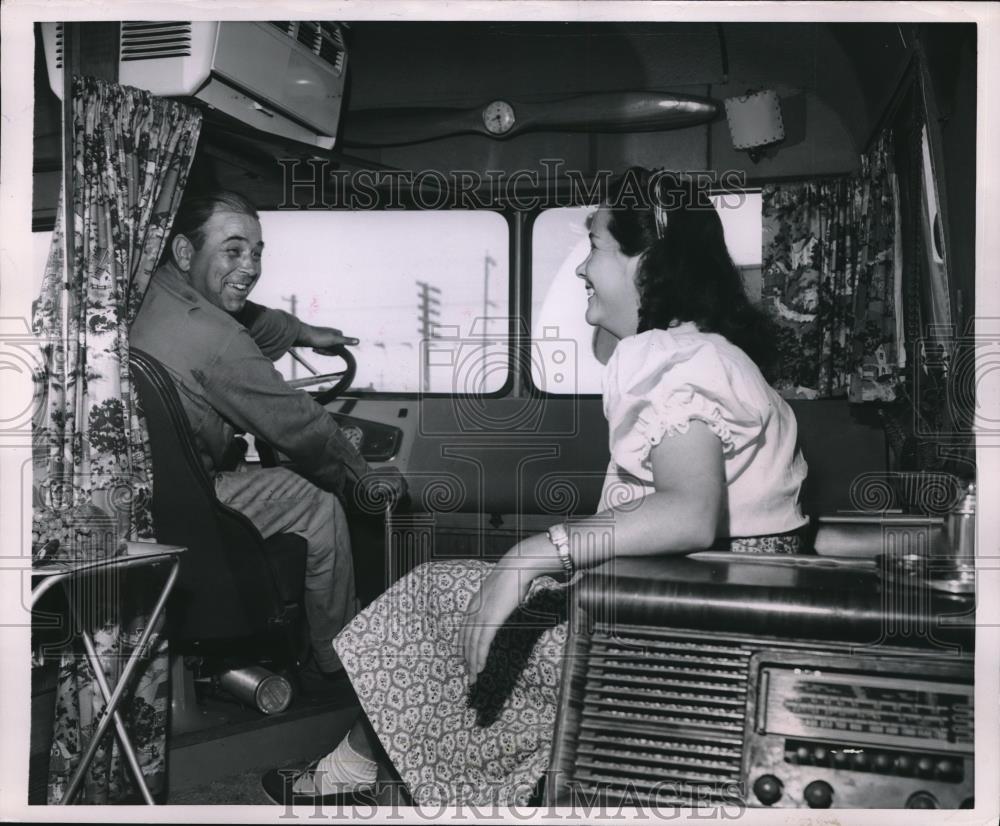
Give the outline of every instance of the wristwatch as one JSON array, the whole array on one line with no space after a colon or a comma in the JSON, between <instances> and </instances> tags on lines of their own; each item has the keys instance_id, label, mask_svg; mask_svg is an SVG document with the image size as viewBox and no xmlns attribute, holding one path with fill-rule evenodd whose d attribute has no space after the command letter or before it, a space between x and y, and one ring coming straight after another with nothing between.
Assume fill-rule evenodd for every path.
<instances>
[{"instance_id":1,"label":"wristwatch","mask_svg":"<svg viewBox=\"0 0 1000 826\"><path fill-rule=\"evenodd\" d=\"M549 540L555 548L559 557L561 563L568 577L572 577L575 572L575 566L571 557L569 547L569 537L566 528L564 524L558 524L548 529L547 534Z\"/></svg>"}]
</instances>

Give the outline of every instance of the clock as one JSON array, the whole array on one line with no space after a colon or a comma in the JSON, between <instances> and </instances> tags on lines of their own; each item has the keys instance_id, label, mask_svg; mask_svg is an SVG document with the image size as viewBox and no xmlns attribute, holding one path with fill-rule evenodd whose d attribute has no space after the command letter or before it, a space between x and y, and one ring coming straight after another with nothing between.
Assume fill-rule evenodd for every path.
<instances>
[{"instance_id":1,"label":"clock","mask_svg":"<svg viewBox=\"0 0 1000 826\"><path fill-rule=\"evenodd\" d=\"M508 132L515 124L515 113L511 104L503 100L496 100L489 103L483 108L482 115L483 122L488 132L494 135L502 135Z\"/></svg>"}]
</instances>

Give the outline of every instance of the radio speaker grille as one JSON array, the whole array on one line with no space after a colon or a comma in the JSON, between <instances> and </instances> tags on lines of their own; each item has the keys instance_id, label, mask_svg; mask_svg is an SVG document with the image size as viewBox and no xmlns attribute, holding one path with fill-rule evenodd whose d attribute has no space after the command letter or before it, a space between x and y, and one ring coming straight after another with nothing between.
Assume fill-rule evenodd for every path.
<instances>
[{"instance_id":1,"label":"radio speaker grille","mask_svg":"<svg viewBox=\"0 0 1000 826\"><path fill-rule=\"evenodd\" d=\"M571 793L637 801L655 800L657 805L698 805L740 800L741 763L750 651L733 644L711 642L651 628L595 626L586 651L574 664L572 698L575 739L574 758L568 779Z\"/></svg>"}]
</instances>

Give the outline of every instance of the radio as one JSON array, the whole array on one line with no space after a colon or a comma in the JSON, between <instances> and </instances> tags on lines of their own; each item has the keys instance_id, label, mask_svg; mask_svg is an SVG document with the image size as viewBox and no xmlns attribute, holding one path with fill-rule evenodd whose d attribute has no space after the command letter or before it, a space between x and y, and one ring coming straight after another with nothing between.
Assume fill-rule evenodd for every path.
<instances>
[{"instance_id":1,"label":"radio","mask_svg":"<svg viewBox=\"0 0 1000 826\"><path fill-rule=\"evenodd\" d=\"M552 805L604 798L631 804L833 808L971 808L974 790L972 629L971 598L907 590L880 577L871 562L838 563L829 559L745 557L711 553L659 560L618 560L590 574L581 585L574 608L547 792Z\"/></svg>"},{"instance_id":2,"label":"radio","mask_svg":"<svg viewBox=\"0 0 1000 826\"><path fill-rule=\"evenodd\" d=\"M744 778L750 787L752 802L765 805L805 805L813 808L882 806L886 807L955 808L971 805L973 793L973 692L967 668L939 667L927 662L895 662L855 656L842 657L765 652L755 657L750 679L756 678L756 695L751 697Z\"/></svg>"}]
</instances>

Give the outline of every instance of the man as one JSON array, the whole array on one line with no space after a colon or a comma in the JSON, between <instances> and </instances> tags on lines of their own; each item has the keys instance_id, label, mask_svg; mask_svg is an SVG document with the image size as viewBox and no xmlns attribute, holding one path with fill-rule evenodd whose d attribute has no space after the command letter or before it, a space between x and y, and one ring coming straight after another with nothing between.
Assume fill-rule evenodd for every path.
<instances>
[{"instance_id":1,"label":"man","mask_svg":"<svg viewBox=\"0 0 1000 826\"><path fill-rule=\"evenodd\" d=\"M261 275L262 233L255 207L242 196L229 191L185 199L179 210L162 263L155 272L131 330L130 342L159 360L174 378L205 468L215 477L218 498L248 516L265 538L280 532L301 534L307 541L305 607L315 663L322 675L333 677L342 669L330 642L356 612L352 555L345 517L336 495L348 473L362 484L383 484L383 491L402 497L406 486L399 473L375 476L326 411L306 393L289 388L272 364L294 346L307 346L322 351L358 340L344 337L339 330L306 324L290 314L251 303L247 298ZM291 459L297 472L284 468L250 469L239 472L223 472L223 457L237 429L262 438Z\"/></svg>"}]
</instances>

